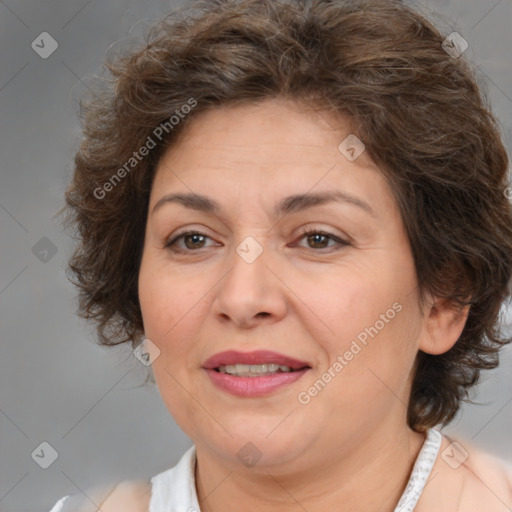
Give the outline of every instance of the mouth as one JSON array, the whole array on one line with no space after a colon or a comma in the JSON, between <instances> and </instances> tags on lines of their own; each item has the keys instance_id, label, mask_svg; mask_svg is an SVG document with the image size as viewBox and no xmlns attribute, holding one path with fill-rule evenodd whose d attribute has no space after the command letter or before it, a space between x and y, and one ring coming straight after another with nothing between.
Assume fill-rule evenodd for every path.
<instances>
[{"instance_id":1,"label":"mouth","mask_svg":"<svg viewBox=\"0 0 512 512\"><path fill-rule=\"evenodd\" d=\"M269 375L277 373L287 373L301 370L312 367L308 363L273 351L261 350L249 352L242 352L231 350L218 353L209 358L203 365L204 369L214 370L218 372L241 376L256 376Z\"/></svg>"},{"instance_id":2,"label":"mouth","mask_svg":"<svg viewBox=\"0 0 512 512\"><path fill-rule=\"evenodd\" d=\"M252 365L244 364L237 364L239 363L231 365L222 365L212 370L222 373L238 377L258 377L283 373L297 372L298 371L311 368L308 365L300 368L292 368L286 365L281 365L273 363Z\"/></svg>"},{"instance_id":3,"label":"mouth","mask_svg":"<svg viewBox=\"0 0 512 512\"><path fill-rule=\"evenodd\" d=\"M213 356L206 361L203 366L213 383L221 389L237 396L254 397L265 395L294 382L312 368L308 363L284 355L269 351L257 351L246 353L234 351L226 351Z\"/></svg>"}]
</instances>

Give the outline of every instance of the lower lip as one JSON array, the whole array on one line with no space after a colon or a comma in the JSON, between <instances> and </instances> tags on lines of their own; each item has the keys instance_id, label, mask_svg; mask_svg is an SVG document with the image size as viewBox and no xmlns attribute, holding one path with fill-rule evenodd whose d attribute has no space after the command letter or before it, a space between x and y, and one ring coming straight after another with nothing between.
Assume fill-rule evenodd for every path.
<instances>
[{"instance_id":1,"label":"lower lip","mask_svg":"<svg viewBox=\"0 0 512 512\"><path fill-rule=\"evenodd\" d=\"M205 369L205 370L214 384L221 389L237 396L248 397L256 397L266 395L272 392L296 381L310 369L306 368L296 371L279 373L258 377L239 377L216 371L212 369Z\"/></svg>"}]
</instances>

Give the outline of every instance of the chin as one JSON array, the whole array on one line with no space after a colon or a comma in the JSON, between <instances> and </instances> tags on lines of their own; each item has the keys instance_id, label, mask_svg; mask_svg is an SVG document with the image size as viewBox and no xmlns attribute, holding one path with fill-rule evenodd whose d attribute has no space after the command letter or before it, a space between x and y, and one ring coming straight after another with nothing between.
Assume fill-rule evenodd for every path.
<instances>
[{"instance_id":1,"label":"chin","mask_svg":"<svg viewBox=\"0 0 512 512\"><path fill-rule=\"evenodd\" d=\"M287 428L278 433L278 429L272 432L278 423L274 422L272 428L268 428L267 421L258 428L255 424L252 428L247 428L247 423L236 426L226 425L227 430L233 435L230 437L227 433L221 438L205 438L199 443L216 452L220 457L230 459L239 468L240 462L249 469L268 468L293 463L307 448L307 440L306 435L301 435L299 431ZM294 436L288 435L293 431Z\"/></svg>"}]
</instances>

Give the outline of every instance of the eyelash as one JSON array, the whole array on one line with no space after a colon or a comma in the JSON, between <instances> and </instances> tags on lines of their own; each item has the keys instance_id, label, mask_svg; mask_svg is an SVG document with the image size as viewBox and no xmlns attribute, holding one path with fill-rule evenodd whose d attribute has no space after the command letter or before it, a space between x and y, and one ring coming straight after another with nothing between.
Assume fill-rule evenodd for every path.
<instances>
[{"instance_id":1,"label":"eyelash","mask_svg":"<svg viewBox=\"0 0 512 512\"><path fill-rule=\"evenodd\" d=\"M311 228L307 228L301 231L300 238L301 240L306 237L313 235L320 235L329 238L334 241L339 245L339 248L350 245L350 243L330 233L322 231L317 229ZM177 235L173 238L166 241L164 245L164 248L170 249L177 241L184 238L188 236L198 235L202 236L206 238L211 238L201 232L196 230L190 230ZM189 252L193 252L196 250L184 249L179 249L179 251ZM328 249L330 247L325 247L320 249L309 248L315 251L324 249Z\"/></svg>"}]
</instances>

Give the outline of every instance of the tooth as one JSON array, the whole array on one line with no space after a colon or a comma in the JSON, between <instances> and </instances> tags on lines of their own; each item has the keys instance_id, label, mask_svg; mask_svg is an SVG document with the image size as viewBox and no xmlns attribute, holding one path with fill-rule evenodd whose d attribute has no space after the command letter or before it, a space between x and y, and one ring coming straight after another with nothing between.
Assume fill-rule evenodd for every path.
<instances>
[{"instance_id":1,"label":"tooth","mask_svg":"<svg viewBox=\"0 0 512 512\"><path fill-rule=\"evenodd\" d=\"M253 372L259 372L257 373L265 372L266 374L267 370L267 364L263 364L259 365L250 365L250 371Z\"/></svg>"},{"instance_id":2,"label":"tooth","mask_svg":"<svg viewBox=\"0 0 512 512\"><path fill-rule=\"evenodd\" d=\"M226 373L235 376L239 376L248 377L266 375L276 373L279 369L283 372L289 372L293 370L285 365L280 365L271 363L269 364L265 364L249 365L245 364L223 365L218 366L218 372Z\"/></svg>"}]
</instances>

